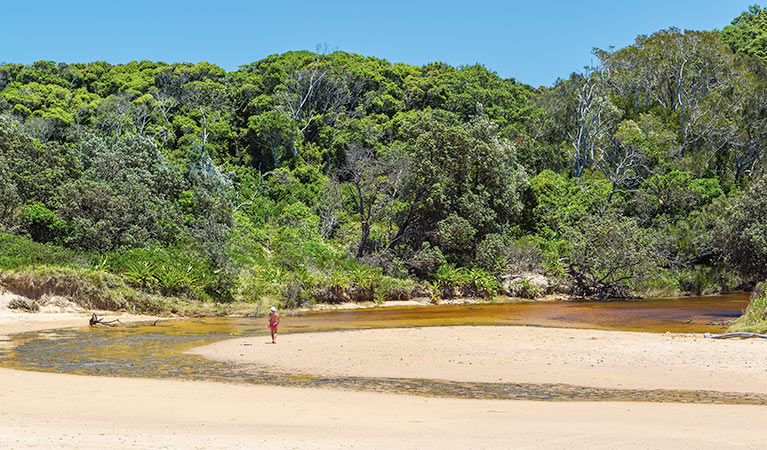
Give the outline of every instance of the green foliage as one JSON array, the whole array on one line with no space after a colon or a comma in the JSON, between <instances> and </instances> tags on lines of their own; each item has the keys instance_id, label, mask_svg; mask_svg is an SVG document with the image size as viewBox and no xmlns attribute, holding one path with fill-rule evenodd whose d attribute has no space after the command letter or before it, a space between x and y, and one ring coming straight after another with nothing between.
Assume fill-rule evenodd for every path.
<instances>
[{"instance_id":1,"label":"green foliage","mask_svg":"<svg viewBox=\"0 0 767 450\"><path fill-rule=\"evenodd\" d=\"M446 263L445 257L438 246L432 246L427 242L423 242L420 250L415 253L407 263L408 267L417 275L422 277L426 277L432 274L440 267Z\"/></svg>"},{"instance_id":2,"label":"green foliage","mask_svg":"<svg viewBox=\"0 0 767 450\"><path fill-rule=\"evenodd\" d=\"M42 265L46 265L66 267L81 267L90 265L92 258L88 253L68 249L51 244L43 244L18 235L0 233L0 269L13 270L22 269Z\"/></svg>"},{"instance_id":3,"label":"green foliage","mask_svg":"<svg viewBox=\"0 0 767 450\"><path fill-rule=\"evenodd\" d=\"M133 286L150 292L155 291L167 296L183 296L200 299L212 299L218 301L230 301L232 297L231 292L215 291L221 289L218 270L196 252L192 245L168 248L158 247L138 248L123 252L111 252L104 255L98 260L96 267L124 276L127 283ZM233 290L234 286L230 283L226 289Z\"/></svg>"},{"instance_id":4,"label":"green foliage","mask_svg":"<svg viewBox=\"0 0 767 450\"><path fill-rule=\"evenodd\" d=\"M237 300L294 307L314 302L408 298L421 280L431 279L440 295L493 296L499 289L496 276L532 272L570 278L578 294L609 296L664 289L703 292L730 289L744 281L766 278L767 254L761 193L766 191L762 145L767 135L766 72L757 59L764 59L763 10L754 5L721 32L666 30L640 36L627 48L595 52L602 65L536 90L477 65L458 67L436 62L419 67L341 52L319 54L303 51L274 55L228 72L212 64L170 64L155 62L61 64L45 61L0 66L0 230L2 267L51 264L91 266L147 293L223 302ZM532 283L519 288L532 298L539 294ZM41 245L14 235L65 246Z\"/></svg>"},{"instance_id":5,"label":"green foliage","mask_svg":"<svg viewBox=\"0 0 767 450\"><path fill-rule=\"evenodd\" d=\"M446 218L437 223L437 240L440 247L450 252L463 253L471 250L474 245L475 237L477 230L473 227L469 221L453 213Z\"/></svg>"},{"instance_id":6,"label":"green foliage","mask_svg":"<svg viewBox=\"0 0 767 450\"><path fill-rule=\"evenodd\" d=\"M624 286L634 286L655 269L652 241L647 231L642 229L633 221L614 215L588 217L565 232L565 237L570 247L569 264L569 272L574 279L577 292L582 295L594 295L606 297L624 297L627 292Z\"/></svg>"},{"instance_id":7,"label":"green foliage","mask_svg":"<svg viewBox=\"0 0 767 450\"><path fill-rule=\"evenodd\" d=\"M42 203L37 202L28 206L25 211L22 220L25 229L35 241L44 243L49 242L55 242L61 239L67 232L67 226L65 222L58 217Z\"/></svg>"},{"instance_id":8,"label":"green foliage","mask_svg":"<svg viewBox=\"0 0 767 450\"><path fill-rule=\"evenodd\" d=\"M751 5L748 10L733 20L730 25L723 28L721 34L721 39L725 42L729 44L733 51L758 58L763 60L767 59L767 12L758 5Z\"/></svg>"},{"instance_id":9,"label":"green foliage","mask_svg":"<svg viewBox=\"0 0 767 450\"><path fill-rule=\"evenodd\" d=\"M476 268L468 269L461 267L457 267L453 264L446 264L439 267L434 275L433 285L438 296L444 298L452 298L457 294L462 294L470 296L487 298L496 295L500 287L498 280L489 273L482 269ZM458 292L463 289L466 292Z\"/></svg>"},{"instance_id":10,"label":"green foliage","mask_svg":"<svg viewBox=\"0 0 767 450\"><path fill-rule=\"evenodd\" d=\"M143 289L150 289L154 288L155 277L158 271L157 267L148 261L133 261L128 264L124 272L128 283L135 285Z\"/></svg>"},{"instance_id":11,"label":"green foliage","mask_svg":"<svg viewBox=\"0 0 767 450\"><path fill-rule=\"evenodd\" d=\"M714 199L725 194L722 189L717 179L705 178L694 178L691 173L674 170L666 174L653 176L645 181L642 191L642 195L633 206L636 210L638 216L646 220L653 220L659 216L663 216L674 219L686 216L691 211L705 207Z\"/></svg>"},{"instance_id":12,"label":"green foliage","mask_svg":"<svg viewBox=\"0 0 767 450\"><path fill-rule=\"evenodd\" d=\"M717 227L718 243L729 263L748 279L762 279L767 278L767 176L763 175L756 179L742 195L731 202Z\"/></svg>"},{"instance_id":13,"label":"green foliage","mask_svg":"<svg viewBox=\"0 0 767 450\"><path fill-rule=\"evenodd\" d=\"M534 299L538 297L542 294L541 290L539 286L533 283L531 279L527 277L523 277L515 283L514 290L518 292L520 297L530 299Z\"/></svg>"},{"instance_id":14,"label":"green foliage","mask_svg":"<svg viewBox=\"0 0 767 450\"><path fill-rule=\"evenodd\" d=\"M526 186L527 181L524 171L517 163L513 146L496 135L497 126L485 118L477 117L462 126L456 116L442 111L427 110L417 114L405 114L397 116L394 121L401 139L406 142L410 161L418 161L412 168L404 187L405 200L411 210L398 221L398 229L411 228L419 231L410 235L409 244L411 249L419 249L428 236L436 232L436 225L442 223L441 235L450 246L467 246L473 234L480 239L486 234L499 231L507 227L519 217L522 209L521 192Z\"/></svg>"},{"instance_id":15,"label":"green foliage","mask_svg":"<svg viewBox=\"0 0 767 450\"><path fill-rule=\"evenodd\" d=\"M767 294L765 294L765 282L760 282L755 287L752 293L750 301L744 314L733 323L728 331L735 332L741 331L762 333L767 332Z\"/></svg>"}]
</instances>

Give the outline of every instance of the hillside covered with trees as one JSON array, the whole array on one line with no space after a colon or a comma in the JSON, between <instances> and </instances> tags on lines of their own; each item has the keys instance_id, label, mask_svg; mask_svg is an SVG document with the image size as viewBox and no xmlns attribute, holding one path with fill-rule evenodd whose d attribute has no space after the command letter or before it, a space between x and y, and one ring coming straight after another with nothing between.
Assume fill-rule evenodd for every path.
<instances>
[{"instance_id":1,"label":"hillside covered with trees","mask_svg":"<svg viewBox=\"0 0 767 450\"><path fill-rule=\"evenodd\" d=\"M721 31L663 30L637 37L635 43L622 49L594 49L599 62L547 87L534 88L500 76L480 65L456 67L437 62L420 67L342 52L287 52L227 71L208 63L131 62L127 64L38 62L0 65L0 283L22 290L29 273L58 273L49 289L70 292L111 292L112 305L159 312L166 297L223 302L279 301L289 307L318 302L507 294L532 297L555 291L572 296L613 297L711 293L746 288L767 277L767 161L767 11L754 5ZM536 274L546 276L546 285L531 283Z\"/></svg>"}]
</instances>

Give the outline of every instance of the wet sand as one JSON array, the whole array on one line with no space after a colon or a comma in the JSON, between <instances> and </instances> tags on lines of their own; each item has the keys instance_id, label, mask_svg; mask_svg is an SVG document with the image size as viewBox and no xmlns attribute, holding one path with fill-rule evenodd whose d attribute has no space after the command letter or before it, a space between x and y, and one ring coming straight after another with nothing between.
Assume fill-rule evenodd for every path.
<instances>
[{"instance_id":1,"label":"wet sand","mask_svg":"<svg viewBox=\"0 0 767 450\"><path fill-rule=\"evenodd\" d=\"M598 402L542 402L435 398L379 393L229 384L221 383L79 376L0 369L0 448L320 448L481 448L582 449L605 448L642 449L762 449L767 408L758 406L694 404ZM268 337L250 338L254 353L272 352L270 361L285 359L286 354L319 337L333 341L334 335L343 334L336 343L351 351L365 339L352 339L356 332L279 335L278 345L254 346ZM412 346L416 337L403 332L416 330L375 330L392 333L376 336L389 341L388 352ZM547 329L512 327L474 327L488 343L499 339L494 332L516 329L529 332ZM560 340L546 343L545 348L571 340L566 333L591 330L554 330ZM58 327L70 320L49 315L48 327ZM420 345L431 345L422 357L436 357L434 345L425 340ZM458 375L474 379L484 370L478 368ZM9 332L8 320L0 317L0 335ZM708 346L712 342L697 339L696 346ZM462 340L469 337L464 329L457 330ZM334 354L327 345L322 349L329 358ZM220 345L236 347L237 339ZM35 321L33 329L41 329L42 321ZM382 365L377 370L385 371L389 365Z\"/></svg>"}]
</instances>

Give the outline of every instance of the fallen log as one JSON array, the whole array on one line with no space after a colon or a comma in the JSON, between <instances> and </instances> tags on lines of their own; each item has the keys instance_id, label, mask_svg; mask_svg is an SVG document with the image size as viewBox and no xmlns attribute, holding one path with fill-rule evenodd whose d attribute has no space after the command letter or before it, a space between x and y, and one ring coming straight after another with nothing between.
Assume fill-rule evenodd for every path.
<instances>
[{"instance_id":1,"label":"fallen log","mask_svg":"<svg viewBox=\"0 0 767 450\"><path fill-rule=\"evenodd\" d=\"M125 325L119 319L115 319L110 321L107 321L103 319L98 317L96 313L93 313L89 321L89 326L93 327L97 325L104 325L112 327L118 326L118 323Z\"/></svg>"},{"instance_id":2,"label":"fallen log","mask_svg":"<svg viewBox=\"0 0 767 450\"><path fill-rule=\"evenodd\" d=\"M738 338L760 338L767 339L767 334L752 333L746 332L733 332L735 333L716 334L708 333L704 333L705 338L717 339Z\"/></svg>"}]
</instances>

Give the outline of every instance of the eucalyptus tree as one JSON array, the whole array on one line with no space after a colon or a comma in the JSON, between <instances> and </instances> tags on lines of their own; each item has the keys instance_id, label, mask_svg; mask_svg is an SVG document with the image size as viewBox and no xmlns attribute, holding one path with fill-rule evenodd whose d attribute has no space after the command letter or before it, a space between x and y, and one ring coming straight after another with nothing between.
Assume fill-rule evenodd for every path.
<instances>
[{"instance_id":1,"label":"eucalyptus tree","mask_svg":"<svg viewBox=\"0 0 767 450\"><path fill-rule=\"evenodd\" d=\"M202 142L201 151L204 152L211 132L211 127L218 121L225 119L229 106L227 89L223 84L213 81L192 81L182 86L182 101L189 108L199 114L200 137Z\"/></svg>"},{"instance_id":2,"label":"eucalyptus tree","mask_svg":"<svg viewBox=\"0 0 767 450\"><path fill-rule=\"evenodd\" d=\"M394 149L382 149L378 152L358 144L353 144L346 152L344 164L337 172L339 179L345 181L351 208L351 212L359 217L360 227L360 240L355 257L360 258L369 252L382 249L370 249L369 242L372 228L376 221L392 216L397 202L400 198L402 188L409 169L406 156ZM388 223L387 228L392 226Z\"/></svg>"},{"instance_id":3,"label":"eucalyptus tree","mask_svg":"<svg viewBox=\"0 0 767 450\"><path fill-rule=\"evenodd\" d=\"M579 178L587 170L593 169L610 143L614 128L623 113L609 100L608 91L607 74L600 69L589 67L581 74L575 73L567 80L559 81L553 89L553 94L561 98L559 105L556 105L557 120L565 124L560 134L565 134L564 138L569 144L572 156L571 160L573 177Z\"/></svg>"},{"instance_id":4,"label":"eucalyptus tree","mask_svg":"<svg viewBox=\"0 0 767 450\"><path fill-rule=\"evenodd\" d=\"M756 170L764 152L764 148L767 143L767 83L749 76L737 89L737 101L732 115L726 120L722 120L715 136L729 152L731 163L731 170L736 183L742 182L743 178L749 176Z\"/></svg>"},{"instance_id":5,"label":"eucalyptus tree","mask_svg":"<svg viewBox=\"0 0 767 450\"><path fill-rule=\"evenodd\" d=\"M743 81L744 69L727 45L720 40L718 32L681 30L672 28L651 34L638 36L634 44L618 51L596 51L610 78L617 94L624 98L624 104L633 103L635 112L648 112L658 106L668 126L677 131L678 138L676 152L677 157L702 148L720 121L734 112L736 86ZM631 76L637 81L630 81Z\"/></svg>"}]
</instances>

